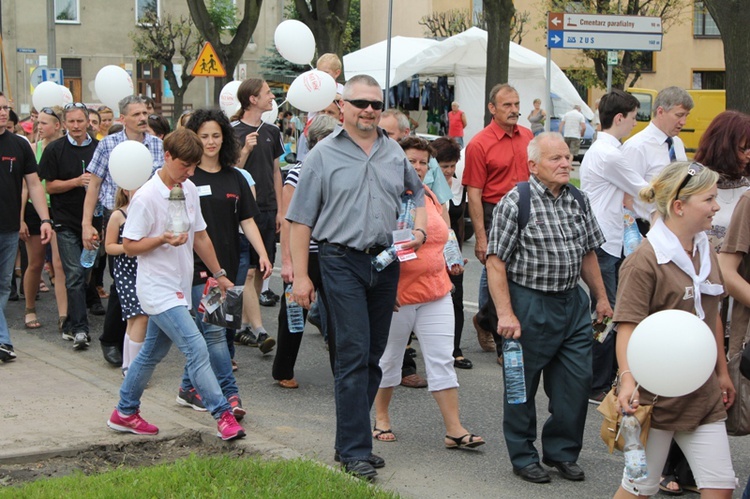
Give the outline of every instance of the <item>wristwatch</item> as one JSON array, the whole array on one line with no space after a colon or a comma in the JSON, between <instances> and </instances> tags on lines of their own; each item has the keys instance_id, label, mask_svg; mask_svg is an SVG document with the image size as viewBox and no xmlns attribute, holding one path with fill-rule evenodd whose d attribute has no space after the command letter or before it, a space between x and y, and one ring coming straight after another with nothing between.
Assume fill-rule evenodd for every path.
<instances>
[{"instance_id":1,"label":"wristwatch","mask_svg":"<svg viewBox=\"0 0 750 499\"><path fill-rule=\"evenodd\" d=\"M226 273L225 269L221 268L220 270L213 274L213 278L216 279L218 279L222 277L226 277L227 275L227 271Z\"/></svg>"},{"instance_id":2,"label":"wristwatch","mask_svg":"<svg viewBox=\"0 0 750 499\"><path fill-rule=\"evenodd\" d=\"M41 219L40 225L45 223L49 223L53 228L54 226L54 224L53 220L49 219L43 219L42 221Z\"/></svg>"}]
</instances>

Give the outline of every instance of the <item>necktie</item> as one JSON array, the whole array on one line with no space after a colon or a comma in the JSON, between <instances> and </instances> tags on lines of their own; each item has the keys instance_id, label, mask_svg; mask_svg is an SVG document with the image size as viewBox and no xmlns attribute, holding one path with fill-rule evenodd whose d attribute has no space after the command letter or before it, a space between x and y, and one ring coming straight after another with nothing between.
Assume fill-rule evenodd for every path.
<instances>
[{"instance_id":1,"label":"necktie","mask_svg":"<svg viewBox=\"0 0 750 499\"><path fill-rule=\"evenodd\" d=\"M669 156L670 162L672 162L676 161L676 155L672 137L667 137L666 142L668 146Z\"/></svg>"}]
</instances>

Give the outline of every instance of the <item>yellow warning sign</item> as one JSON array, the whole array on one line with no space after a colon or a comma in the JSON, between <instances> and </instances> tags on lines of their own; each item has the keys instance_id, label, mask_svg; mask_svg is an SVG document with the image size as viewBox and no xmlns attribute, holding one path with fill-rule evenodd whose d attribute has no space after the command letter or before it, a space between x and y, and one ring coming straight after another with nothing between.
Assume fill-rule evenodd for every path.
<instances>
[{"instance_id":1,"label":"yellow warning sign","mask_svg":"<svg viewBox=\"0 0 750 499\"><path fill-rule=\"evenodd\" d=\"M226 76L226 72L225 69L221 63L216 52L210 42L206 42L201 51L191 72L191 76L222 77Z\"/></svg>"}]
</instances>

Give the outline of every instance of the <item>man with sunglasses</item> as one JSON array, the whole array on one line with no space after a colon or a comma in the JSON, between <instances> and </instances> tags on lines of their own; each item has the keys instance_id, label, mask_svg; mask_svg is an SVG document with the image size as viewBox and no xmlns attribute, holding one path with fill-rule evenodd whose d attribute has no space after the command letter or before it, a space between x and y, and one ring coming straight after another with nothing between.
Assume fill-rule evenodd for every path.
<instances>
[{"instance_id":1,"label":"man with sunglasses","mask_svg":"<svg viewBox=\"0 0 750 499\"><path fill-rule=\"evenodd\" d=\"M320 273L325 287L332 291L323 297L329 325L329 347L335 382L337 427L334 459L342 462L345 470L360 478L370 479L377 475L376 469L385 465L384 460L373 454L369 415L381 378L379 361L386 346L399 277L399 262L395 261L378 273L373 266L373 259L391 245L403 194L411 190L417 207L412 240L404 246L418 251L427 238L423 188L419 178L398 144L390 139L378 124L383 107L382 92L376 80L366 75L358 75L347 81L343 96L343 125L316 146L306 158L296 191L286 216L291 223L290 239L294 274L294 300L307 309L316 298L308 272L308 246L311 237L319 242Z\"/></svg>"},{"instance_id":2,"label":"man with sunglasses","mask_svg":"<svg viewBox=\"0 0 750 499\"><path fill-rule=\"evenodd\" d=\"M41 218L41 242L45 244L49 242L52 232L52 222L49 217L45 194L37 173L37 163L28 141L6 130L8 120L11 109L5 96L0 92L0 167L0 211L3 215L0 219L0 362L13 361L16 357L11 341L9 328L4 314L11 288L11 279L18 247L22 186L25 180L34 207Z\"/></svg>"},{"instance_id":3,"label":"man with sunglasses","mask_svg":"<svg viewBox=\"0 0 750 499\"><path fill-rule=\"evenodd\" d=\"M82 222L83 232L83 244L88 249L92 248L92 242L96 231L92 223L96 205L99 201L104 209L103 226L106 227L111 212L114 207L116 186L109 171L109 158L113 149L126 140L135 140L144 144L150 152L153 160L152 173L164 165L164 153L162 140L148 133L148 113L144 98L137 96L129 96L122 99L119 103L120 118L124 128L121 132L106 136L99 143L87 169L92 174L84 205ZM103 332L99 339L105 360L112 365L119 367L122 361L121 353L126 323L122 319L119 298L114 284L111 285ZM101 111L102 124L105 120L105 114Z\"/></svg>"},{"instance_id":4,"label":"man with sunglasses","mask_svg":"<svg viewBox=\"0 0 750 499\"><path fill-rule=\"evenodd\" d=\"M68 298L68 319L63 325L62 338L73 342L73 348L79 350L87 348L90 343L89 326L86 307L86 296L87 276L90 272L79 263L83 246L81 221L83 217L84 201L91 176L86 170L99 143L88 134L88 110L83 103L71 103L64 107L62 120L68 134L56 140L46 147L40 161L40 177L45 179L52 210L55 216L59 253L65 276L65 282Z\"/></svg>"}]
</instances>

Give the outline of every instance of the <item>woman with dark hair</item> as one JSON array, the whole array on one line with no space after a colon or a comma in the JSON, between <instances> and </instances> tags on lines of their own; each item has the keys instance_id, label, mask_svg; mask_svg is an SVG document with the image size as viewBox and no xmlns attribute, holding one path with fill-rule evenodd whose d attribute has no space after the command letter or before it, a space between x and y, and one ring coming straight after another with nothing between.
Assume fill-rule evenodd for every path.
<instances>
[{"instance_id":1,"label":"woman with dark hair","mask_svg":"<svg viewBox=\"0 0 750 499\"><path fill-rule=\"evenodd\" d=\"M442 136L431 143L435 158L453 194L452 198L448 201L450 226L456 235L459 247L462 249L465 233L466 193L460 179L456 178L456 165L460 159L461 147L455 140ZM472 362L464 357L460 346L464 321L463 296L463 273L449 276L454 286L454 290L452 296L455 322L454 333L454 367L462 369L471 369L473 366Z\"/></svg>"},{"instance_id":2,"label":"woman with dark hair","mask_svg":"<svg viewBox=\"0 0 750 499\"><path fill-rule=\"evenodd\" d=\"M394 442L396 438L392 431L389 408L395 386L401 384L401 368L404 349L412 331L416 334L423 354L429 390L435 399L442 415L446 431L444 439L445 447L451 449L479 447L485 443L481 437L470 432L460 423L458 399L458 382L451 353L454 345L454 322L451 292L452 285L442 252L448 239L448 225L443 215L443 208L429 188L425 186L425 209L427 213L427 238L418 251L418 258L401 262L397 298L386 347L380 361L382 378L375 400L375 423L372 435L374 439L385 442ZM423 181L427 172L431 149L429 143L423 139L415 137L406 137L399 142L409 161ZM449 273L454 274L463 273L463 266L452 266Z\"/></svg>"},{"instance_id":3,"label":"woman with dark hair","mask_svg":"<svg viewBox=\"0 0 750 499\"><path fill-rule=\"evenodd\" d=\"M162 116L155 114L150 114L148 117L148 128L150 133L155 136L163 140L164 137L171 131L169 123L167 119Z\"/></svg>"},{"instance_id":4,"label":"woman with dark hair","mask_svg":"<svg viewBox=\"0 0 750 499\"><path fill-rule=\"evenodd\" d=\"M191 179L198 189L202 215L206 222L208 235L213 242L217 258L226 275L233 277L237 275L239 264L239 227L243 229L245 236L260 255L260 270L269 276L273 269L266 255L258 229L253 219L258 210L248 184L239 172L234 168L239 152L230 123L224 114L218 110L199 109L193 113L185 127L197 133L203 145L203 156ZM240 420L244 415L232 366L226 335L226 328L202 322L202 314L196 311L196 321L199 329L206 339L211 365L224 394L231 406L235 417ZM202 401L191 382L186 367L176 402L200 411L205 411ZM211 273L205 264L195 255L192 300L197 309L207 280Z\"/></svg>"}]
</instances>

